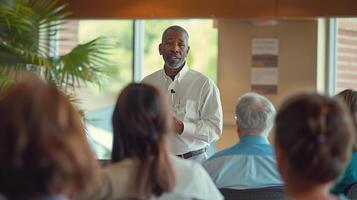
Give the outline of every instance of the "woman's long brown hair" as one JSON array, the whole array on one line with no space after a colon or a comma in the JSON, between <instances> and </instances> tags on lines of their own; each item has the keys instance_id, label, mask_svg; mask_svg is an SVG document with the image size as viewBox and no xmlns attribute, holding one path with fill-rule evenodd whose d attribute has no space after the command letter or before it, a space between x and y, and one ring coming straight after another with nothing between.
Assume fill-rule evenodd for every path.
<instances>
[{"instance_id":1,"label":"woman's long brown hair","mask_svg":"<svg viewBox=\"0 0 357 200\"><path fill-rule=\"evenodd\" d=\"M153 194L159 196L165 192L171 191L174 187L175 177L168 155L165 142L165 135L171 130L171 122L166 101L157 89L151 86L144 84L139 84L133 83L124 88L117 101L113 115L112 120L114 135L112 157L112 162L118 162L127 158L139 160L141 167L138 176L137 183L139 195L143 197L147 197Z\"/></svg>"},{"instance_id":2,"label":"woman's long brown hair","mask_svg":"<svg viewBox=\"0 0 357 200\"><path fill-rule=\"evenodd\" d=\"M53 85L40 80L39 78L32 77L22 82L16 84L1 96L0 103L0 192L10 199L29 199L43 196L58 195L65 195L69 196L82 189L92 180L95 174L97 163L86 140L80 116L62 93Z\"/></svg>"}]
</instances>

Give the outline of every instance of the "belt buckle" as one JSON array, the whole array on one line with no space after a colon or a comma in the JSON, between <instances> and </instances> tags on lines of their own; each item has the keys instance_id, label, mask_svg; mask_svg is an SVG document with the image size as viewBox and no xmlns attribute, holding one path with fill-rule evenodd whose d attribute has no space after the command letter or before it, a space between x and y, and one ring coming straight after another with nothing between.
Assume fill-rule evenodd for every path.
<instances>
[{"instance_id":1,"label":"belt buckle","mask_svg":"<svg viewBox=\"0 0 357 200\"><path fill-rule=\"evenodd\" d=\"M177 155L175 156L182 158L187 159L192 157L203 153L206 152L206 147L204 148L193 151L188 152L183 154Z\"/></svg>"},{"instance_id":2,"label":"belt buckle","mask_svg":"<svg viewBox=\"0 0 357 200\"><path fill-rule=\"evenodd\" d=\"M188 152L184 154L183 153L183 158L186 159L193 157L193 153L192 152Z\"/></svg>"}]
</instances>

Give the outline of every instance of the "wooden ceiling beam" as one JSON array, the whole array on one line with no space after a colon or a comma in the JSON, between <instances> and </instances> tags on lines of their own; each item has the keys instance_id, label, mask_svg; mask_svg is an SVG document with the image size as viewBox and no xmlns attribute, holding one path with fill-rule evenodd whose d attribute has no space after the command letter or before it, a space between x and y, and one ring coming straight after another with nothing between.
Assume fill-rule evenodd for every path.
<instances>
[{"instance_id":1,"label":"wooden ceiling beam","mask_svg":"<svg viewBox=\"0 0 357 200\"><path fill-rule=\"evenodd\" d=\"M100 0L69 0L68 10L72 12L72 18L76 18L81 19L85 18L108 19L112 18L131 19L154 19L193 18L258 18L313 17L340 16L357 16L357 0L174 0ZM66 0L60 0L63 2Z\"/></svg>"}]
</instances>

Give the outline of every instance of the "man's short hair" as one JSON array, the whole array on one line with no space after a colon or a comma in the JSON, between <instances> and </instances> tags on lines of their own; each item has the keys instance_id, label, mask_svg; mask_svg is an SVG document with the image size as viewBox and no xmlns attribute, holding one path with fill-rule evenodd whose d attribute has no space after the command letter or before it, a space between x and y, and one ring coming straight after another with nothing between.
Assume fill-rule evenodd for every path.
<instances>
[{"instance_id":1,"label":"man's short hair","mask_svg":"<svg viewBox=\"0 0 357 200\"><path fill-rule=\"evenodd\" d=\"M237 119L240 127L240 131L245 134L256 133L267 135L273 126L276 111L272 103L265 97L261 95L254 93L247 93L240 97L236 106L235 113Z\"/></svg>"},{"instance_id":2,"label":"man's short hair","mask_svg":"<svg viewBox=\"0 0 357 200\"><path fill-rule=\"evenodd\" d=\"M189 36L189 35L187 31L182 27L177 25L172 25L174 26L171 26L165 29L165 30L162 35L162 42L164 38L168 31L171 30L179 31L184 33L186 37L186 39L188 44Z\"/></svg>"}]
</instances>

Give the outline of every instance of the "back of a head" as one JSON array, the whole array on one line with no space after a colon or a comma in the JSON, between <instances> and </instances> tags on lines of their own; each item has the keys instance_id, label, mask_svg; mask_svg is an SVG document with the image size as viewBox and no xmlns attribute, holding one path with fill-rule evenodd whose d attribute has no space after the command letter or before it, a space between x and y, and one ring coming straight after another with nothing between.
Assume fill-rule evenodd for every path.
<instances>
[{"instance_id":1,"label":"back of a head","mask_svg":"<svg viewBox=\"0 0 357 200\"><path fill-rule=\"evenodd\" d=\"M56 195L60 194L65 195L71 195L84 187L93 178L96 166L96 162L88 145L82 128L80 117L73 107L55 86L44 82L37 78L32 78L14 85L1 96L0 104L0 192L10 199L29 199L42 196Z\"/></svg>"},{"instance_id":2,"label":"back of a head","mask_svg":"<svg viewBox=\"0 0 357 200\"><path fill-rule=\"evenodd\" d=\"M275 115L276 111L272 103L265 97L255 93L247 93L240 97L237 106L236 104L235 114L237 119L239 123L240 131L244 134L261 134L267 136L273 125Z\"/></svg>"},{"instance_id":3,"label":"back of a head","mask_svg":"<svg viewBox=\"0 0 357 200\"><path fill-rule=\"evenodd\" d=\"M144 196L154 194L158 196L165 192L170 191L173 187L174 179L173 170L169 161L166 149L165 136L171 131L171 121L166 100L157 89L149 85L140 83L133 83L125 87L119 96L115 107L112 119L114 137L113 141L112 162L119 162L124 159L134 159L139 161L142 167L139 173L137 182L138 184L139 195Z\"/></svg>"},{"instance_id":4,"label":"back of a head","mask_svg":"<svg viewBox=\"0 0 357 200\"><path fill-rule=\"evenodd\" d=\"M290 98L283 104L277 114L275 126L275 143L278 153L280 152L284 159L280 161L286 166L286 172L283 176L287 184L299 188L307 188L313 185L326 184L336 179L343 169L350 156L351 138L352 127L350 119L344 107L337 101L331 98L319 95L320 94L301 94Z\"/></svg>"},{"instance_id":5,"label":"back of a head","mask_svg":"<svg viewBox=\"0 0 357 200\"><path fill-rule=\"evenodd\" d=\"M357 151L357 91L352 89L345 89L336 95L336 97L342 99L342 100L345 104L350 112L350 113L355 130L354 133L354 139L353 150L356 151Z\"/></svg>"}]
</instances>

